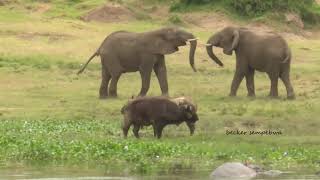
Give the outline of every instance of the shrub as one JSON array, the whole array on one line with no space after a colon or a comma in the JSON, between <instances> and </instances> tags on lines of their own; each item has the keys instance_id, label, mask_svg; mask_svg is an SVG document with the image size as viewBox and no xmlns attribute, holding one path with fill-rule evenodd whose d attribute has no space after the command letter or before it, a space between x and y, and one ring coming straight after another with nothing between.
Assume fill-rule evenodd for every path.
<instances>
[{"instance_id":1,"label":"shrub","mask_svg":"<svg viewBox=\"0 0 320 180\"><path fill-rule=\"evenodd\" d=\"M168 19L169 22L173 24L183 24L183 21L178 15L174 14L175 15L171 15Z\"/></svg>"},{"instance_id":2,"label":"shrub","mask_svg":"<svg viewBox=\"0 0 320 180\"><path fill-rule=\"evenodd\" d=\"M182 11L194 6L205 6L209 4L215 6L221 6L224 8L229 9L237 14L241 16L245 16L250 17L260 16L268 12L276 11L281 12L294 12L298 13L301 17L303 21L312 24L316 24L320 23L320 7L316 4L314 0L181 0L171 6L170 11Z\"/></svg>"},{"instance_id":3,"label":"shrub","mask_svg":"<svg viewBox=\"0 0 320 180\"><path fill-rule=\"evenodd\" d=\"M235 9L237 13L242 15L249 16L261 15L266 12L274 10L294 11L298 11L305 10L306 5L307 6L312 6L315 0L267 0L269 1L262 0L230 0L229 3L230 6Z\"/></svg>"}]
</instances>

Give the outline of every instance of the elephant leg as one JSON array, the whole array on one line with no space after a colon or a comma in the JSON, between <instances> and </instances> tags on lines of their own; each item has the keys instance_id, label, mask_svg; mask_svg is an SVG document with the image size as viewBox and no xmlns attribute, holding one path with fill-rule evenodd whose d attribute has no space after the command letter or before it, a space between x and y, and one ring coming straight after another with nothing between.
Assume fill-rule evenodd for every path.
<instances>
[{"instance_id":1,"label":"elephant leg","mask_svg":"<svg viewBox=\"0 0 320 180\"><path fill-rule=\"evenodd\" d=\"M108 94L108 85L111 78L111 76L109 72L108 72L106 68L102 67L102 78L99 92L100 98L100 99L104 99L107 98Z\"/></svg>"},{"instance_id":2,"label":"elephant leg","mask_svg":"<svg viewBox=\"0 0 320 180\"><path fill-rule=\"evenodd\" d=\"M140 73L142 81L142 86L140 91L139 96L145 96L147 93L149 89L150 85L150 80L151 76L152 68L144 68L140 70Z\"/></svg>"},{"instance_id":3,"label":"elephant leg","mask_svg":"<svg viewBox=\"0 0 320 180\"><path fill-rule=\"evenodd\" d=\"M140 126L136 124L134 124L133 132L136 138L140 138L139 133L138 133L140 129Z\"/></svg>"},{"instance_id":4,"label":"elephant leg","mask_svg":"<svg viewBox=\"0 0 320 180\"><path fill-rule=\"evenodd\" d=\"M117 84L119 79L121 75L121 73L117 73L117 74L112 75L112 77L109 89L109 96L113 97L117 97Z\"/></svg>"},{"instance_id":5,"label":"elephant leg","mask_svg":"<svg viewBox=\"0 0 320 180\"><path fill-rule=\"evenodd\" d=\"M231 90L229 96L236 96L236 94L240 84L244 77L244 73L237 71L236 71L234 75L233 82L232 80Z\"/></svg>"},{"instance_id":6,"label":"elephant leg","mask_svg":"<svg viewBox=\"0 0 320 180\"><path fill-rule=\"evenodd\" d=\"M287 94L287 98L290 99L295 99L295 95L294 90L291 84L290 79L289 72L287 71L282 73L281 73L280 77L284 84L286 88Z\"/></svg>"},{"instance_id":7,"label":"elephant leg","mask_svg":"<svg viewBox=\"0 0 320 180\"><path fill-rule=\"evenodd\" d=\"M255 93L254 80L254 69L252 69L250 68L245 76L246 80L246 84L249 98L250 97L255 97Z\"/></svg>"},{"instance_id":8,"label":"elephant leg","mask_svg":"<svg viewBox=\"0 0 320 180\"><path fill-rule=\"evenodd\" d=\"M161 88L162 96L168 96L168 89L167 72L164 57L162 54L160 58L158 61L155 65L154 67L154 71L156 75L159 82L160 88Z\"/></svg>"},{"instance_id":9,"label":"elephant leg","mask_svg":"<svg viewBox=\"0 0 320 180\"><path fill-rule=\"evenodd\" d=\"M279 97L278 96L278 73L268 73L269 77L271 81L271 84L269 96L273 98Z\"/></svg>"}]
</instances>

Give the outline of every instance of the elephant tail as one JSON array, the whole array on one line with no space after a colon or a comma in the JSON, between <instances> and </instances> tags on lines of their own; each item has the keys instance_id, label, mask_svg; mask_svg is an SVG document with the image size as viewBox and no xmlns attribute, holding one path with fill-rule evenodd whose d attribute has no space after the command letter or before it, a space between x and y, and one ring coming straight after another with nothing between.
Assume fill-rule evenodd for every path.
<instances>
[{"instance_id":1,"label":"elephant tail","mask_svg":"<svg viewBox=\"0 0 320 180\"><path fill-rule=\"evenodd\" d=\"M286 53L286 55L285 59L280 63L288 63L286 62L290 61L291 57L291 52L289 48L287 46L286 51L285 55Z\"/></svg>"},{"instance_id":2,"label":"elephant tail","mask_svg":"<svg viewBox=\"0 0 320 180\"><path fill-rule=\"evenodd\" d=\"M86 63L77 73L78 75L82 73L85 69L86 67L95 56L99 56L99 54L97 50L89 59Z\"/></svg>"}]
</instances>

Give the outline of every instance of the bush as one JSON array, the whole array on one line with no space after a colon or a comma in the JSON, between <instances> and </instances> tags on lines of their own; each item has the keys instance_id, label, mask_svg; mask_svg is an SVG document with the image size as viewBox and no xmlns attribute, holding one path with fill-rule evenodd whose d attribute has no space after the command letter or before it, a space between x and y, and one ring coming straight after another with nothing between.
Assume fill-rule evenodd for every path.
<instances>
[{"instance_id":1,"label":"bush","mask_svg":"<svg viewBox=\"0 0 320 180\"><path fill-rule=\"evenodd\" d=\"M189 4L187 5L192 4L201 4L213 2L218 0L180 0L180 3L185 4Z\"/></svg>"},{"instance_id":2,"label":"bush","mask_svg":"<svg viewBox=\"0 0 320 180\"><path fill-rule=\"evenodd\" d=\"M261 0L229 0L229 5L237 11L237 13L242 15L249 16L262 15L262 14L272 10L297 11L305 10L305 7L310 6L314 3L314 0L267 0L269 1Z\"/></svg>"},{"instance_id":3,"label":"bush","mask_svg":"<svg viewBox=\"0 0 320 180\"><path fill-rule=\"evenodd\" d=\"M183 22L179 16L175 14L176 15L171 15L168 19L169 22L173 24L183 24Z\"/></svg>"},{"instance_id":4,"label":"bush","mask_svg":"<svg viewBox=\"0 0 320 180\"><path fill-rule=\"evenodd\" d=\"M312 24L316 24L320 23L320 7L316 4L314 0L181 0L171 6L170 11L182 11L194 6L205 6L209 4L215 6L221 6L224 8L229 9L239 15L244 16L251 17L260 16L268 12L276 11L281 12L295 12L299 14L304 22L310 23Z\"/></svg>"}]
</instances>

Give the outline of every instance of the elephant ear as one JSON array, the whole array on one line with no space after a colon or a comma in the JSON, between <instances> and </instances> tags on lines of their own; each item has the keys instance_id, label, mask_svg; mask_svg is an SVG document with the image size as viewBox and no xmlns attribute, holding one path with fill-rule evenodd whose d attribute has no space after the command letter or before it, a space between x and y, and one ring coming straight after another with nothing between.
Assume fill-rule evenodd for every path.
<instances>
[{"instance_id":1,"label":"elephant ear","mask_svg":"<svg viewBox=\"0 0 320 180\"><path fill-rule=\"evenodd\" d=\"M239 42L239 32L238 30L234 30L232 34L232 40L231 47L227 49L224 48L223 52L228 55L232 55L233 49L234 51L237 47Z\"/></svg>"},{"instance_id":2,"label":"elephant ear","mask_svg":"<svg viewBox=\"0 0 320 180\"><path fill-rule=\"evenodd\" d=\"M151 53L156 54L161 54L165 55L166 54L170 54L175 52L179 50L178 49L171 41L167 39L162 35L157 35L157 37L151 42L147 42L146 45L146 49L148 49Z\"/></svg>"},{"instance_id":3,"label":"elephant ear","mask_svg":"<svg viewBox=\"0 0 320 180\"><path fill-rule=\"evenodd\" d=\"M240 37L239 32L239 30L234 30L233 35L233 40L232 45L230 50L232 51L236 49L238 45L239 41L239 35Z\"/></svg>"}]
</instances>

